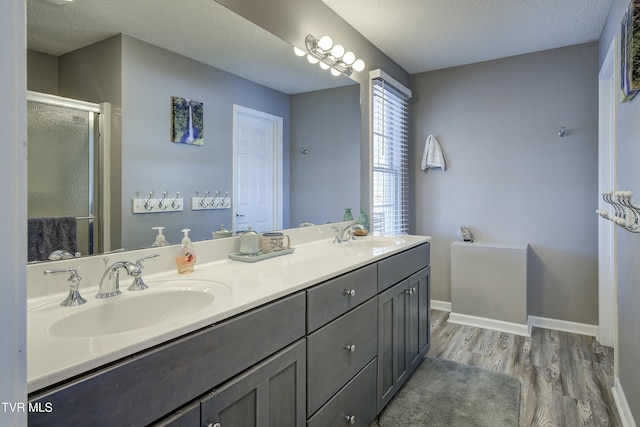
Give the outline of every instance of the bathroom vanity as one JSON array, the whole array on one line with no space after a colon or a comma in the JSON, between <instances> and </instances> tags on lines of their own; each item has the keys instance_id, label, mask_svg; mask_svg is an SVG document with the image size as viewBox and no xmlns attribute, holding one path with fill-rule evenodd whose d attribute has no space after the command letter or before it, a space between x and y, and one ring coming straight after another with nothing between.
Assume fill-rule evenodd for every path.
<instances>
[{"instance_id":1,"label":"bathroom vanity","mask_svg":"<svg viewBox=\"0 0 640 427\"><path fill-rule=\"evenodd\" d=\"M202 318L193 321L193 330L179 328L173 336L164 334L160 340L146 340L143 349L133 346L129 355L125 350L116 351L112 361L100 356L93 364L81 363L42 375L34 381L29 397L31 404L53 408L51 412L31 412L28 425L79 425L236 426L291 426L368 425L390 400L418 365L429 348L430 238L421 236L403 236L392 241L372 238L349 244L334 245L328 238L297 245L295 253L249 265L224 258L198 267L193 280L206 276L229 285L231 294ZM158 273L147 277L150 288L174 273ZM131 331L130 338L140 335L139 331ZM92 344L99 348L99 337Z\"/></svg>"}]
</instances>

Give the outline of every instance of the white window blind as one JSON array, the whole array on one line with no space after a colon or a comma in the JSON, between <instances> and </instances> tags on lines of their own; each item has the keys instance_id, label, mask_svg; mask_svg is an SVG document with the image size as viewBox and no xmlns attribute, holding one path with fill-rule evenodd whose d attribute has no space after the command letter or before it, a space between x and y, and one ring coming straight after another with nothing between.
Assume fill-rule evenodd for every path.
<instances>
[{"instance_id":1,"label":"white window blind","mask_svg":"<svg viewBox=\"0 0 640 427\"><path fill-rule=\"evenodd\" d=\"M400 90L392 85L383 75L371 79L372 139L372 212L371 227L374 234L379 235L402 234L408 232L409 219L408 214L408 132L409 124L408 101L411 92L400 85Z\"/></svg>"}]
</instances>

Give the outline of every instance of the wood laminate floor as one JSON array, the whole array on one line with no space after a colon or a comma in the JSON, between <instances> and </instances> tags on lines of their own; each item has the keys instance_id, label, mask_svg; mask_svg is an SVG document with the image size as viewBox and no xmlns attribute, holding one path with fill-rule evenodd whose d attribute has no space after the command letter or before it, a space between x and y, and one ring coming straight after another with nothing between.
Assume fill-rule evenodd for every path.
<instances>
[{"instance_id":1,"label":"wood laminate floor","mask_svg":"<svg viewBox=\"0 0 640 427\"><path fill-rule=\"evenodd\" d=\"M613 384L613 349L599 344L593 337L533 327L531 338L506 333L449 323L447 312L431 310L432 336L428 356L450 360L469 365L510 374L520 379L521 389L520 426L547 426L562 427L585 426L622 426L611 391Z\"/></svg>"}]
</instances>

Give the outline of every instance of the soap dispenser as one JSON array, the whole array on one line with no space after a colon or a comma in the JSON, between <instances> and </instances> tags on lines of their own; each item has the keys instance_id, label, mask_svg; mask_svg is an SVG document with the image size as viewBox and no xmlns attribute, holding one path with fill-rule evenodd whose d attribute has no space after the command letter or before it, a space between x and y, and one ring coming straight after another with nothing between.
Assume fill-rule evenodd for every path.
<instances>
[{"instance_id":1,"label":"soap dispenser","mask_svg":"<svg viewBox=\"0 0 640 427\"><path fill-rule=\"evenodd\" d=\"M188 235L190 229L184 229L180 231L185 233L176 257L176 264L178 269L178 273L185 274L193 272L196 261L196 256L194 248Z\"/></svg>"},{"instance_id":2,"label":"soap dispenser","mask_svg":"<svg viewBox=\"0 0 640 427\"><path fill-rule=\"evenodd\" d=\"M169 242L168 242L163 234L163 229L164 231L165 227L152 227L153 230L158 230L158 235L157 235L155 240L152 245L152 247L159 247L169 245Z\"/></svg>"}]
</instances>

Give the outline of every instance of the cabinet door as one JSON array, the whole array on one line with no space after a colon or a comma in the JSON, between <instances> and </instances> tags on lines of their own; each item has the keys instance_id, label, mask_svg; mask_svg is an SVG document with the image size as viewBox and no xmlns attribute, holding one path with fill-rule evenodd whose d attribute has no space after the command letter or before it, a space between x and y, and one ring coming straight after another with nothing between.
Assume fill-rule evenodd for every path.
<instances>
[{"instance_id":1,"label":"cabinet door","mask_svg":"<svg viewBox=\"0 0 640 427\"><path fill-rule=\"evenodd\" d=\"M306 384L305 385L306 355L304 339L278 353L214 391L211 395L201 401L201 425L205 427L213 425L228 427L286 427L303 426L305 422Z\"/></svg>"},{"instance_id":2,"label":"cabinet door","mask_svg":"<svg viewBox=\"0 0 640 427\"><path fill-rule=\"evenodd\" d=\"M406 380L409 375L409 360L407 351L409 314L407 303L409 284L409 280L407 279L388 289L379 295L378 306L378 411L382 410Z\"/></svg>"},{"instance_id":3,"label":"cabinet door","mask_svg":"<svg viewBox=\"0 0 640 427\"><path fill-rule=\"evenodd\" d=\"M409 316L408 324L409 330L408 349L410 364L410 373L419 365L429 348L430 342L430 267L426 267L409 278L408 297L407 297Z\"/></svg>"}]
</instances>

